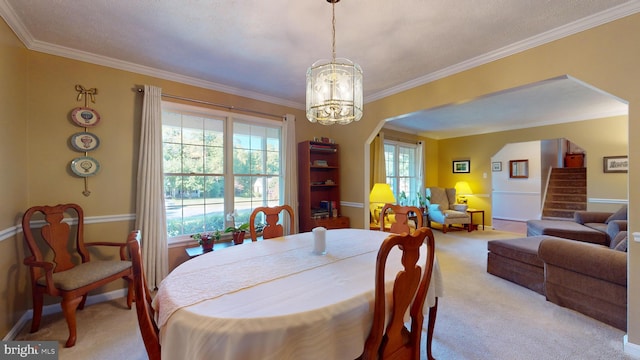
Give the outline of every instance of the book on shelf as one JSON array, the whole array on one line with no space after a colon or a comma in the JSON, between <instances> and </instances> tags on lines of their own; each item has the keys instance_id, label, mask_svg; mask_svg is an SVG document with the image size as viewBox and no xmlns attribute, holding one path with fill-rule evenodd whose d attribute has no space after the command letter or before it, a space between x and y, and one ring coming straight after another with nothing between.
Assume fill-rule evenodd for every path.
<instances>
[{"instance_id":1,"label":"book on shelf","mask_svg":"<svg viewBox=\"0 0 640 360\"><path fill-rule=\"evenodd\" d=\"M310 144L309 149L310 147L310 150L322 151L331 152L337 152L337 150L334 146L330 145Z\"/></svg>"}]
</instances>

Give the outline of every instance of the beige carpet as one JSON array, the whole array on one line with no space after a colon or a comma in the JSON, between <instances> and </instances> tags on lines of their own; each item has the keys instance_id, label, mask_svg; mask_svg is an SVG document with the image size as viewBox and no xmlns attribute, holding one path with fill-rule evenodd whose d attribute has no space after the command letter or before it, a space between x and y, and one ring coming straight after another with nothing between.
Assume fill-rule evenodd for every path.
<instances>
[{"instance_id":1,"label":"beige carpet","mask_svg":"<svg viewBox=\"0 0 640 360\"><path fill-rule=\"evenodd\" d=\"M486 242L491 239L520 237L518 234L491 230L468 233L464 231L451 232L446 234L434 229L437 246L437 256L443 275L446 295L440 300L433 345L433 353L436 358L461 360L496 359L514 360L569 359L581 360L588 359L633 359L623 353L623 340L624 332L572 311L547 302L544 297L532 291L486 273ZM135 310L127 310L124 298L87 307L78 313L78 340L75 347L68 349L62 347L67 337L66 325L60 313L44 318L40 331L34 334L28 334L28 326L22 330L16 340L55 340L60 342L60 359L67 360L103 359L124 360L146 359L146 355L137 326Z\"/></svg>"}]
</instances>

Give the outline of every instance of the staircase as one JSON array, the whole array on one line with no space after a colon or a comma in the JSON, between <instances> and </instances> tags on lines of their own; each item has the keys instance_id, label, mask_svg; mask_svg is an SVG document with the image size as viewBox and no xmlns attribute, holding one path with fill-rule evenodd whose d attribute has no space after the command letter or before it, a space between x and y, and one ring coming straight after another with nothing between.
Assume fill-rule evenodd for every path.
<instances>
[{"instance_id":1,"label":"staircase","mask_svg":"<svg viewBox=\"0 0 640 360\"><path fill-rule=\"evenodd\" d=\"M586 192L586 168L581 167L577 168L553 168L551 174L548 186L545 202L543 207L542 216L543 219L572 219L575 211L586 210L587 193Z\"/></svg>"}]
</instances>

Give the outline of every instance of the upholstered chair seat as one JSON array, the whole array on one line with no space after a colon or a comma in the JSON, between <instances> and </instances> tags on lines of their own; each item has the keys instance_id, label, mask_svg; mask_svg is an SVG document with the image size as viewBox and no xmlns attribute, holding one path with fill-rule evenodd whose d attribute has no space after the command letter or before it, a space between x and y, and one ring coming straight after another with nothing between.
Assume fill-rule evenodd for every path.
<instances>
[{"instance_id":1,"label":"upholstered chair seat","mask_svg":"<svg viewBox=\"0 0 640 360\"><path fill-rule=\"evenodd\" d=\"M74 290L112 276L130 268L132 266L130 261L95 261L80 264L69 270L53 273L53 282L55 287L67 291ZM38 285L46 286L46 277L42 276L37 281Z\"/></svg>"}]
</instances>

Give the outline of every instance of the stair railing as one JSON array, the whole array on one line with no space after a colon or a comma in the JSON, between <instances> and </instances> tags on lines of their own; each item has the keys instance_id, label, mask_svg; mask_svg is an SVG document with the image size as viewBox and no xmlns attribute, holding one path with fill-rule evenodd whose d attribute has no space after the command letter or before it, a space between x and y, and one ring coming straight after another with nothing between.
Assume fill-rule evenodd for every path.
<instances>
[{"instance_id":1,"label":"stair railing","mask_svg":"<svg viewBox=\"0 0 640 360\"><path fill-rule=\"evenodd\" d=\"M549 166L549 170L547 173L547 177L543 192L542 203L541 202L540 216L541 220L543 218L544 210L546 205L546 201L547 193L549 188L550 180L552 174L553 168L553 166Z\"/></svg>"}]
</instances>

